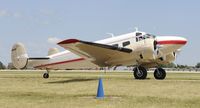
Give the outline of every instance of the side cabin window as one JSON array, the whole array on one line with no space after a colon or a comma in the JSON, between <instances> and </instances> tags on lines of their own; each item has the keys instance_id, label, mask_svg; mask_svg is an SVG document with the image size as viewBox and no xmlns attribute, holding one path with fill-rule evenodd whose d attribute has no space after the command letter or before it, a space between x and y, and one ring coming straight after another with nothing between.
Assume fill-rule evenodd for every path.
<instances>
[{"instance_id":1,"label":"side cabin window","mask_svg":"<svg viewBox=\"0 0 200 108\"><path fill-rule=\"evenodd\" d=\"M142 35L141 36L137 36L136 38L136 42L140 41L145 39Z\"/></svg>"},{"instance_id":2,"label":"side cabin window","mask_svg":"<svg viewBox=\"0 0 200 108\"><path fill-rule=\"evenodd\" d=\"M112 46L116 47L120 46L118 44L113 44Z\"/></svg>"},{"instance_id":3,"label":"side cabin window","mask_svg":"<svg viewBox=\"0 0 200 108\"><path fill-rule=\"evenodd\" d=\"M138 32L136 34L136 42L140 41L141 39L142 41L142 33Z\"/></svg>"},{"instance_id":4,"label":"side cabin window","mask_svg":"<svg viewBox=\"0 0 200 108\"><path fill-rule=\"evenodd\" d=\"M123 47L128 46L126 45L130 45L130 41L127 41L122 43Z\"/></svg>"}]
</instances>

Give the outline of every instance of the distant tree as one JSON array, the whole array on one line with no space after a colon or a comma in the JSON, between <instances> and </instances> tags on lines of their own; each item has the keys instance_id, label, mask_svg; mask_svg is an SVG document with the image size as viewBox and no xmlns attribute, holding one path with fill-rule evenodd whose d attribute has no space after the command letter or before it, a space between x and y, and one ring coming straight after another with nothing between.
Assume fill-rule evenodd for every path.
<instances>
[{"instance_id":1,"label":"distant tree","mask_svg":"<svg viewBox=\"0 0 200 108\"><path fill-rule=\"evenodd\" d=\"M191 68L191 66L185 65L181 65L177 64L177 68Z\"/></svg>"},{"instance_id":2,"label":"distant tree","mask_svg":"<svg viewBox=\"0 0 200 108\"><path fill-rule=\"evenodd\" d=\"M170 63L168 64L160 64L159 67L166 68L176 68L176 65L174 63Z\"/></svg>"},{"instance_id":3,"label":"distant tree","mask_svg":"<svg viewBox=\"0 0 200 108\"><path fill-rule=\"evenodd\" d=\"M7 67L9 69L16 69L13 65L12 63L9 63Z\"/></svg>"},{"instance_id":4,"label":"distant tree","mask_svg":"<svg viewBox=\"0 0 200 108\"><path fill-rule=\"evenodd\" d=\"M196 68L200 68L200 62L195 65Z\"/></svg>"},{"instance_id":5,"label":"distant tree","mask_svg":"<svg viewBox=\"0 0 200 108\"><path fill-rule=\"evenodd\" d=\"M0 60L0 69L6 69L6 67Z\"/></svg>"}]
</instances>

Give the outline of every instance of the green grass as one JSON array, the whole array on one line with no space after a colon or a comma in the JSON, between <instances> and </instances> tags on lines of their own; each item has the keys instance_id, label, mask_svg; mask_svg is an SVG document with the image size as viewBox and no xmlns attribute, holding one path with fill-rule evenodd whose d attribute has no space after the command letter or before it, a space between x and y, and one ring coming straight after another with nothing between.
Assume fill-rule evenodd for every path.
<instances>
[{"instance_id":1,"label":"green grass","mask_svg":"<svg viewBox=\"0 0 200 108\"><path fill-rule=\"evenodd\" d=\"M0 72L0 107L3 108L95 108L128 108L130 107L139 108L200 108L200 73L168 73L166 80L155 80L153 77L153 73L149 73L147 80L137 80L133 79L132 73L128 73L126 72L122 73L116 72L105 73L91 72L50 72L50 79L42 79L42 72L32 71L33 72L17 71L9 72L2 71L4 72ZM95 99L96 95L99 75L103 77L104 90L105 94L105 99Z\"/></svg>"}]
</instances>

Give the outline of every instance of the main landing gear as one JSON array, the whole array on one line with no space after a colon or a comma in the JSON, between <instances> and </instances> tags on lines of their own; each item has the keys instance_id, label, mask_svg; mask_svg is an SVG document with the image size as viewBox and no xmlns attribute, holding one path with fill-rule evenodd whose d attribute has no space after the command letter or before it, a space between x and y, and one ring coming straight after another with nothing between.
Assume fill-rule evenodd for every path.
<instances>
[{"instance_id":1,"label":"main landing gear","mask_svg":"<svg viewBox=\"0 0 200 108\"><path fill-rule=\"evenodd\" d=\"M45 78L45 79L49 78L49 71L47 70L48 71L43 74L43 78Z\"/></svg>"},{"instance_id":2,"label":"main landing gear","mask_svg":"<svg viewBox=\"0 0 200 108\"><path fill-rule=\"evenodd\" d=\"M155 79L161 80L165 79L166 75L166 71L162 68L157 68L156 70L155 68L154 75Z\"/></svg>"},{"instance_id":3,"label":"main landing gear","mask_svg":"<svg viewBox=\"0 0 200 108\"><path fill-rule=\"evenodd\" d=\"M134 73L133 72L135 79L146 79L147 75L147 71L144 67L140 66L138 67L137 67L133 69Z\"/></svg>"},{"instance_id":4,"label":"main landing gear","mask_svg":"<svg viewBox=\"0 0 200 108\"><path fill-rule=\"evenodd\" d=\"M139 66L137 68L136 66L133 70L133 74L136 80L137 79L146 79L147 75L147 71L145 67ZM160 80L161 80L165 79L166 75L166 71L162 68L157 68L156 70L155 68L154 75L155 79Z\"/></svg>"}]
</instances>

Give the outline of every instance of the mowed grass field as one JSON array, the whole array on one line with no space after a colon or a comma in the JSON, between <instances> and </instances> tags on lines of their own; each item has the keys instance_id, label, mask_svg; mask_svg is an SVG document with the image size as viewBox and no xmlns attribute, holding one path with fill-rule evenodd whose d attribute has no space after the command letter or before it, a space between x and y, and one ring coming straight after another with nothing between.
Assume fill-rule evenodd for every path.
<instances>
[{"instance_id":1,"label":"mowed grass field","mask_svg":"<svg viewBox=\"0 0 200 108\"><path fill-rule=\"evenodd\" d=\"M49 79L42 79L43 71L0 71L0 108L200 108L200 73L168 73L166 80L155 80L152 73L148 73L148 78L145 80L137 80L133 79L132 73L126 72L109 72L105 73L99 72L69 72L51 71ZM105 97L104 99L96 99L96 95L98 83L98 79L100 76L103 77L103 81Z\"/></svg>"}]
</instances>

